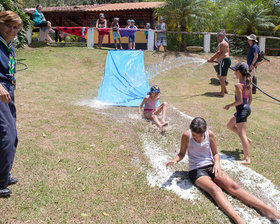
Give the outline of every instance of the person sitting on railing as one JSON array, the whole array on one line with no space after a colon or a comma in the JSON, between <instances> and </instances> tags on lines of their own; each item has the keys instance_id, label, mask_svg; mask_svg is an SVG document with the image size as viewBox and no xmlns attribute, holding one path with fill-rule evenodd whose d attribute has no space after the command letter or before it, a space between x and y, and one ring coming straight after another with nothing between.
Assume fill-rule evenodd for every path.
<instances>
[{"instance_id":1,"label":"person sitting on railing","mask_svg":"<svg viewBox=\"0 0 280 224\"><path fill-rule=\"evenodd\" d=\"M155 28L157 31L157 40L156 44L157 50L158 51L161 44L162 44L162 45L164 49L165 52L166 50L167 45L166 36L167 27L166 24L162 21L165 19L161 16L160 15L159 21Z\"/></svg>"},{"instance_id":2,"label":"person sitting on railing","mask_svg":"<svg viewBox=\"0 0 280 224\"><path fill-rule=\"evenodd\" d=\"M32 15L32 19L34 23L35 28L36 27L40 27L45 33L46 31L46 40L50 42L54 42L51 38L48 33L50 33L48 32L54 33L54 31L51 27L51 23L45 19L45 18L42 12L43 6L39 4L38 6L37 4L34 14Z\"/></svg>"}]
</instances>

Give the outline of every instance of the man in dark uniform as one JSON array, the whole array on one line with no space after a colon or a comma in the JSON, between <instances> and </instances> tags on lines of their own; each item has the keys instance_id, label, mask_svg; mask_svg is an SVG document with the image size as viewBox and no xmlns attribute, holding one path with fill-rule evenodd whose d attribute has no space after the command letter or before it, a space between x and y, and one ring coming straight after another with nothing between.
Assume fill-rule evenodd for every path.
<instances>
[{"instance_id":1,"label":"man in dark uniform","mask_svg":"<svg viewBox=\"0 0 280 224\"><path fill-rule=\"evenodd\" d=\"M252 34L249 36L247 36L248 42L250 46L250 47L248 51L247 58L247 63L252 76L252 80L253 84L257 85L256 69L255 65L257 64L258 56L260 51L258 46L256 43L258 42L256 36L257 35ZM255 94L256 94L256 87L253 85L252 89L252 93Z\"/></svg>"},{"instance_id":2,"label":"man in dark uniform","mask_svg":"<svg viewBox=\"0 0 280 224\"><path fill-rule=\"evenodd\" d=\"M16 125L16 110L14 102L15 78L16 66L15 53L12 44L12 40L16 37L18 30L23 26L22 21L19 16L15 13L11 11L2 11L0 14L0 197L6 197L10 196L11 192L7 187L9 185L17 183L17 178L12 178L10 174L12 167L15 155L17 144L18 143Z\"/></svg>"}]
</instances>

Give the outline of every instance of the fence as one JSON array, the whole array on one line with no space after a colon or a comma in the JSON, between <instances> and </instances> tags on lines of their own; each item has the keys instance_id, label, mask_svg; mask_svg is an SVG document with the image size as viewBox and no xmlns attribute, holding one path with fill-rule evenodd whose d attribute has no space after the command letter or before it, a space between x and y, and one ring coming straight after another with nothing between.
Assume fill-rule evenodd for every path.
<instances>
[{"instance_id":1,"label":"fence","mask_svg":"<svg viewBox=\"0 0 280 224\"><path fill-rule=\"evenodd\" d=\"M167 31L167 33L174 34L197 34L202 35L204 36L203 43L203 51L207 53L211 52L211 35L216 35L216 33L212 32L183 32ZM259 40L259 45L260 51L262 51L267 52L265 51L269 49L272 50L279 50L280 52L280 48L266 48L266 40L269 39L280 40L280 38L279 37L267 36L258 36ZM157 31L158 30L148 30L142 29L139 31L148 31L147 50L152 51L154 50L155 42L155 35ZM87 35L87 47L89 48L93 48L94 46L94 32L97 28L90 27L88 30ZM31 42L32 31L30 28L27 32L28 42L29 45ZM233 37L246 37L246 35L228 34L227 35L228 37L232 36Z\"/></svg>"}]
</instances>

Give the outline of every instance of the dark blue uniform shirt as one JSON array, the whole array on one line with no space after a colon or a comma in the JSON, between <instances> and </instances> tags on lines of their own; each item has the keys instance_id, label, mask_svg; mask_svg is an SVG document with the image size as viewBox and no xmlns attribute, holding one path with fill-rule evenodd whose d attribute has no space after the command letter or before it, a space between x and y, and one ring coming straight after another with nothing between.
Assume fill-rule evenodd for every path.
<instances>
[{"instance_id":1,"label":"dark blue uniform shirt","mask_svg":"<svg viewBox=\"0 0 280 224\"><path fill-rule=\"evenodd\" d=\"M8 45L2 37L0 36L1 40L0 38L0 78L3 79L7 79L7 81L14 80L14 74L9 74L9 56L11 53L14 59L14 64L15 62L15 53L13 48L11 44ZM15 63L14 66L16 66Z\"/></svg>"},{"instance_id":2,"label":"dark blue uniform shirt","mask_svg":"<svg viewBox=\"0 0 280 224\"><path fill-rule=\"evenodd\" d=\"M247 63L249 67L250 67L253 61L254 57L254 53L258 53L257 54L259 53L259 49L258 45L254 43L252 46L251 45L248 51L247 58Z\"/></svg>"}]
</instances>

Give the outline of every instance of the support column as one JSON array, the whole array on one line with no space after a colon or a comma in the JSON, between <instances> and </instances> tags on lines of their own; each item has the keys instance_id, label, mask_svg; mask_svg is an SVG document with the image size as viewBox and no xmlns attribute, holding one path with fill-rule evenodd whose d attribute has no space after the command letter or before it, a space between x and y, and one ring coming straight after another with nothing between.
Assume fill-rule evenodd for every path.
<instances>
[{"instance_id":1,"label":"support column","mask_svg":"<svg viewBox=\"0 0 280 224\"><path fill-rule=\"evenodd\" d=\"M259 43L260 53L262 50L265 54L265 47L266 37L262 36L260 36L259 39Z\"/></svg>"},{"instance_id":2,"label":"support column","mask_svg":"<svg viewBox=\"0 0 280 224\"><path fill-rule=\"evenodd\" d=\"M94 46L94 28L88 28L87 35L87 47L89 48L93 48Z\"/></svg>"},{"instance_id":3,"label":"support column","mask_svg":"<svg viewBox=\"0 0 280 224\"><path fill-rule=\"evenodd\" d=\"M29 27L26 32L27 42L28 40L28 45L30 45L32 41L32 29L29 25Z\"/></svg>"},{"instance_id":4,"label":"support column","mask_svg":"<svg viewBox=\"0 0 280 224\"><path fill-rule=\"evenodd\" d=\"M153 30L149 30L148 33L148 45L147 50L152 51L154 50L154 42L155 38L154 35L155 37L155 32Z\"/></svg>"},{"instance_id":5,"label":"support column","mask_svg":"<svg viewBox=\"0 0 280 224\"><path fill-rule=\"evenodd\" d=\"M209 53L210 52L211 40L211 35L209 34L204 34L204 44L203 49L205 53Z\"/></svg>"}]
</instances>

